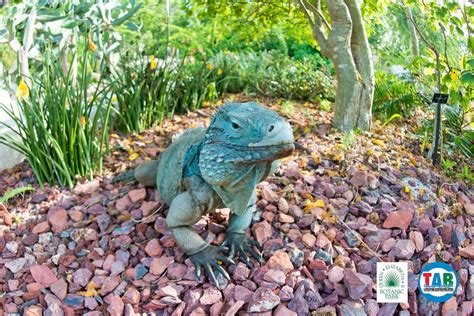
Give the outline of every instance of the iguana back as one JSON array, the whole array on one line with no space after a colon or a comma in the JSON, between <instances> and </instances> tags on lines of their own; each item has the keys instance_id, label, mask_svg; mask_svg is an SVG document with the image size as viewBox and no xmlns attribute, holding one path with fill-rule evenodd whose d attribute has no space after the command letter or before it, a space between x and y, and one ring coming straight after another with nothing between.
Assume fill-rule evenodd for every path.
<instances>
[{"instance_id":1,"label":"iguana back","mask_svg":"<svg viewBox=\"0 0 474 316\"><path fill-rule=\"evenodd\" d=\"M158 168L156 182L157 188L161 195L161 199L168 205L170 205L172 200L182 191L183 164L186 152L191 146L199 144L203 138L206 130L205 128L193 128L186 131L173 142L160 156L158 164Z\"/></svg>"}]
</instances>

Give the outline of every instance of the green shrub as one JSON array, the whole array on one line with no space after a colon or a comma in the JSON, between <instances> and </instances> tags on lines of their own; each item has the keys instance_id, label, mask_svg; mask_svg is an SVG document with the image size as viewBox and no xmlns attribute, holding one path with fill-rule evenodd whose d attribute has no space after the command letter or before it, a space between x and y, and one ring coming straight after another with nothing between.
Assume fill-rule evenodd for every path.
<instances>
[{"instance_id":1,"label":"green shrub","mask_svg":"<svg viewBox=\"0 0 474 316\"><path fill-rule=\"evenodd\" d=\"M112 76L111 82L113 91L118 103L117 120L113 127L125 132L139 132L161 122L165 117L170 117L175 113L182 113L195 110L202 107L205 101L215 101L220 94L227 89L227 77L232 66L227 59L215 60L216 65L209 63L204 60L184 57L178 58L178 54L162 59L157 59L153 56L145 57L138 53L130 53L121 57L121 63ZM159 57L165 54L158 53Z\"/></svg>"},{"instance_id":2,"label":"green shrub","mask_svg":"<svg viewBox=\"0 0 474 316\"><path fill-rule=\"evenodd\" d=\"M87 70L96 59L89 59L85 52L80 64L80 71L76 83L72 82L70 73L65 75L61 69L60 62L49 55L45 55L44 62L44 71L35 78L27 91L26 84L20 84L20 90L22 95L19 99L19 114L15 113L13 109L0 105L16 124L18 128L10 128L19 137L0 136L0 142L17 150L25 155L41 186L47 182L51 185L58 184L65 186L73 187L77 176L86 176L90 179L97 173L102 173L102 162L108 140L108 122L111 109L110 95L108 87L103 85L101 81L92 83L92 74Z\"/></svg>"},{"instance_id":3,"label":"green shrub","mask_svg":"<svg viewBox=\"0 0 474 316\"><path fill-rule=\"evenodd\" d=\"M225 87L220 91L234 93L243 92L271 97L283 98L296 100L315 101L321 99L334 99L334 94L330 76L326 73L327 69L319 64L319 59L307 56L299 60L295 60L287 56L274 51L272 52L251 52L242 54L222 53L217 53L210 61L217 63L216 67L226 68L227 74L225 81ZM224 60L229 60L226 65L233 65L230 67L219 66Z\"/></svg>"},{"instance_id":4,"label":"green shrub","mask_svg":"<svg viewBox=\"0 0 474 316\"><path fill-rule=\"evenodd\" d=\"M415 107L421 105L423 100L422 96L418 92L414 81L408 79L404 79L382 72L376 72L375 77L375 84L374 99L372 111L374 115L384 121L387 121L395 115L400 115L406 119L412 112Z\"/></svg>"}]
</instances>

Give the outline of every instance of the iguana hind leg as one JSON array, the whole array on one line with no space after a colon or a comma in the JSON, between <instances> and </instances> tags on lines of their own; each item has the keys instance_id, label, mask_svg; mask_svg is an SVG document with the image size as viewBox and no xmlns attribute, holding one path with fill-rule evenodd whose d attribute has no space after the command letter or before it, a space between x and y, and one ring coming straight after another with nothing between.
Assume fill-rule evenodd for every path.
<instances>
[{"instance_id":1,"label":"iguana hind leg","mask_svg":"<svg viewBox=\"0 0 474 316\"><path fill-rule=\"evenodd\" d=\"M154 187L156 186L157 176L158 164L159 160L151 160L140 165L135 169L134 174L136 180L140 183L141 183L147 187Z\"/></svg>"}]
</instances>

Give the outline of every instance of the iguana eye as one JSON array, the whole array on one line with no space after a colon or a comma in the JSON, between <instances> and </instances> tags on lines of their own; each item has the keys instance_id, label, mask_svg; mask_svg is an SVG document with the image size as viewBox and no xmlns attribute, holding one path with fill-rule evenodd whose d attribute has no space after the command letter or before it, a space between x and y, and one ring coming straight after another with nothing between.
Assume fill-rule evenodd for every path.
<instances>
[{"instance_id":1,"label":"iguana eye","mask_svg":"<svg viewBox=\"0 0 474 316\"><path fill-rule=\"evenodd\" d=\"M238 123L234 122L232 122L232 128L235 129L239 129L240 127L240 125Z\"/></svg>"}]
</instances>

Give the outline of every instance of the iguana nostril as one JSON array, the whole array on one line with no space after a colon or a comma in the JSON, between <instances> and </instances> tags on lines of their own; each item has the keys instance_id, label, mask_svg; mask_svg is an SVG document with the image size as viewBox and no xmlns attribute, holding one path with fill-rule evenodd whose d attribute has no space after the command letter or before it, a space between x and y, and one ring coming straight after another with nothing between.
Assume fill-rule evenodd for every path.
<instances>
[{"instance_id":1,"label":"iguana nostril","mask_svg":"<svg viewBox=\"0 0 474 316\"><path fill-rule=\"evenodd\" d=\"M267 133L269 134L273 131L275 127L274 124L271 124L268 128Z\"/></svg>"}]
</instances>

